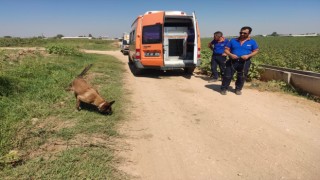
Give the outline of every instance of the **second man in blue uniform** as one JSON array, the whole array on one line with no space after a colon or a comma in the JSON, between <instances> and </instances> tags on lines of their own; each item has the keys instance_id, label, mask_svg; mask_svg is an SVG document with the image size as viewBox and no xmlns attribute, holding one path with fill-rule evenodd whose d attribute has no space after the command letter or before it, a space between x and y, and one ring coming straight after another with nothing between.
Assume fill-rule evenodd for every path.
<instances>
[{"instance_id":1,"label":"second man in blue uniform","mask_svg":"<svg viewBox=\"0 0 320 180\"><path fill-rule=\"evenodd\" d=\"M214 33L214 38L208 45L209 48L213 51L212 55L211 64L211 70L212 72L211 77L213 82L217 81L219 77L218 70L217 72L217 67L219 64L221 78L222 77L223 77L225 69L226 57L227 55L224 53L225 47L228 44L229 40L223 37L223 33L219 31L218 31Z\"/></svg>"}]
</instances>

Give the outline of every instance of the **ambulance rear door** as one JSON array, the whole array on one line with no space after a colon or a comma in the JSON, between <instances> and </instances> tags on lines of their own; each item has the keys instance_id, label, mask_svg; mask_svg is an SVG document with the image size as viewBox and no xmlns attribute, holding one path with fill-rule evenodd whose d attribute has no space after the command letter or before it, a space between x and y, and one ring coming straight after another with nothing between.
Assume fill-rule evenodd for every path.
<instances>
[{"instance_id":1,"label":"ambulance rear door","mask_svg":"<svg viewBox=\"0 0 320 180\"><path fill-rule=\"evenodd\" d=\"M193 22L195 38L194 41L194 52L193 56L194 54L193 60L195 65L197 65L198 60L200 57L200 34L197 21L196 17L195 12L192 13L193 17Z\"/></svg>"},{"instance_id":2,"label":"ambulance rear door","mask_svg":"<svg viewBox=\"0 0 320 180\"><path fill-rule=\"evenodd\" d=\"M152 12L148 12L143 16L142 23L142 35L141 56L141 63L145 66L157 66L161 67L164 65L163 58L163 36L164 16L164 12L162 11L155 11L157 12L150 11Z\"/></svg>"}]
</instances>

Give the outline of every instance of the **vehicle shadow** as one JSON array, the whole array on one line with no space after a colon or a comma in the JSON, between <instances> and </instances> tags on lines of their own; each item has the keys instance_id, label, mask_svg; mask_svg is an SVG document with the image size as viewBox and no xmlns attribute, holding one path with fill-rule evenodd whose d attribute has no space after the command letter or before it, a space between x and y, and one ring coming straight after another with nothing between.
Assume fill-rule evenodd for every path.
<instances>
[{"instance_id":1,"label":"vehicle shadow","mask_svg":"<svg viewBox=\"0 0 320 180\"><path fill-rule=\"evenodd\" d=\"M129 63L128 62L128 66L132 74L136 77L144 77L149 78L162 79L174 76L179 76L183 77L187 79L191 79L192 75L193 74L187 74L183 69L171 70L164 71L159 69L160 70L154 69L145 69L143 70L137 75L135 71L137 70L133 67L133 64Z\"/></svg>"}]
</instances>

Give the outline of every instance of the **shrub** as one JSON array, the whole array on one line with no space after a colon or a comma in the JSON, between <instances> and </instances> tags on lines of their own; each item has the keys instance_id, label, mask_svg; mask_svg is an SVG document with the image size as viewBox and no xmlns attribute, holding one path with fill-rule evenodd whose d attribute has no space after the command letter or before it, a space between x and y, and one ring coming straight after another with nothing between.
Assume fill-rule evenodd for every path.
<instances>
[{"instance_id":1,"label":"shrub","mask_svg":"<svg viewBox=\"0 0 320 180\"><path fill-rule=\"evenodd\" d=\"M64 55L71 56L81 56L81 52L77 49L73 47L70 47L62 45L53 45L46 47L47 52L50 54Z\"/></svg>"},{"instance_id":2,"label":"shrub","mask_svg":"<svg viewBox=\"0 0 320 180\"><path fill-rule=\"evenodd\" d=\"M211 50L209 50L205 49L207 50L202 50L201 53L201 63L199 68L203 74L207 74L211 73L211 58L212 54Z\"/></svg>"}]
</instances>

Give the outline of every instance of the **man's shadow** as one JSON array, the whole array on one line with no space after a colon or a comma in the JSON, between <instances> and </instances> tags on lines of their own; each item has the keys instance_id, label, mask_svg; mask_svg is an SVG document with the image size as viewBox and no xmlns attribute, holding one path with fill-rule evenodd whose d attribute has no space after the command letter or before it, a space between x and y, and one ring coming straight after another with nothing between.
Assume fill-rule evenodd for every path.
<instances>
[{"instance_id":1,"label":"man's shadow","mask_svg":"<svg viewBox=\"0 0 320 180\"><path fill-rule=\"evenodd\" d=\"M205 85L206 88L211 89L214 91L218 92L219 94L221 91L221 81L220 84L209 84ZM233 91L233 87L231 86L229 86L227 90L229 91Z\"/></svg>"},{"instance_id":2,"label":"man's shadow","mask_svg":"<svg viewBox=\"0 0 320 180\"><path fill-rule=\"evenodd\" d=\"M202 79L202 80L207 82L209 83L204 86L209 89L210 89L219 93L221 92L221 88L222 80L221 80L214 82L209 82L213 79L209 77L211 76L203 75L200 73L198 73L194 75L194 77ZM232 86L229 86L227 90L228 91L232 91L230 92L234 91Z\"/></svg>"}]
</instances>

